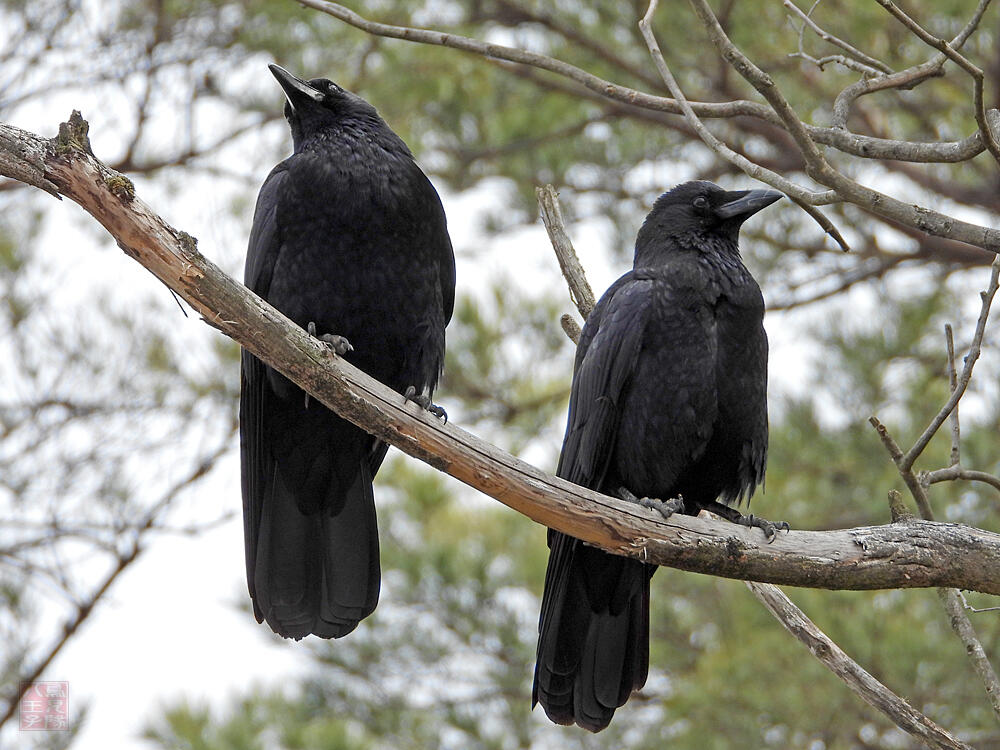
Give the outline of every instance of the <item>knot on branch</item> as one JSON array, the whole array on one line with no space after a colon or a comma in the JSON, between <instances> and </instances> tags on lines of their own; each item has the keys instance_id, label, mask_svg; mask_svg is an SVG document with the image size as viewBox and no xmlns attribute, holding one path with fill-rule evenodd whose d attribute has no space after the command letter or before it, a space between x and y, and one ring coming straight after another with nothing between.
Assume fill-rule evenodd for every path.
<instances>
[{"instance_id":1,"label":"knot on branch","mask_svg":"<svg viewBox=\"0 0 1000 750\"><path fill-rule=\"evenodd\" d=\"M58 134L54 140L54 149L57 154L65 156L81 152L94 156L89 139L89 123L84 119L78 110L73 110L68 121L60 123Z\"/></svg>"}]
</instances>

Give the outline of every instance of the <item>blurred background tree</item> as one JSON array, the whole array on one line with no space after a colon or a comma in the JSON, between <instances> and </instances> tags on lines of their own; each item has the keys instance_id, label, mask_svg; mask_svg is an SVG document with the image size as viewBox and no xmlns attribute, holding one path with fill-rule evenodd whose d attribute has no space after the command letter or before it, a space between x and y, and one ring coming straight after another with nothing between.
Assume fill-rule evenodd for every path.
<instances>
[{"instance_id":1,"label":"blurred background tree","mask_svg":"<svg viewBox=\"0 0 1000 750\"><path fill-rule=\"evenodd\" d=\"M548 244L536 230L534 187L552 182L597 292L630 264L634 232L657 195L676 182L696 177L744 187L749 180L706 149L683 118L613 102L547 72L450 50L373 37L289 0L72 3L2 1L0 14L0 119L48 134L72 107L84 110L98 157L135 180L140 193L174 223L199 236L203 251L238 276L256 188L290 146L279 94L264 65L273 60L305 76L328 76L373 102L445 193L459 258L459 293L440 398L456 422L550 471L555 466L564 422L573 349L557 322L569 304ZM220 707L186 701L149 714L145 746L172 748L660 747L899 748L915 743L813 661L738 583L664 570L654 580L650 682L600 737L549 725L529 704L536 617L546 552L543 529L396 454L379 475L377 487L385 579L380 607L349 639L286 646L310 653L311 666L294 684L260 686ZM226 522L239 505L235 481L218 497L217 465L233 461L238 349L206 329L184 326L174 301L144 273L103 252L65 246L80 235L99 248L111 245L93 224L35 192L7 181L0 184L0 371L5 388L0 401L0 612L3 697L15 699L20 681L37 677L113 587L118 575L164 535ZM918 433L947 396L942 325L953 323L960 348L969 339L992 254L839 204L824 209L853 247L845 255L789 202L746 229L746 260L764 289L772 338L771 447L767 487L753 509L801 528L830 528L886 522L885 492L902 484L866 419L877 412L901 440ZM850 655L929 716L979 747L1000 747L996 720L933 591L867 593L792 591L791 595ZM603 0L557 8L529 0L383 0L351 6L383 22L435 28L550 55L623 85L666 96L636 26L646 3ZM732 40L770 74L808 122L827 126L835 96L862 74L823 57L836 53L777 0L722 0L712 5ZM895 197L993 227L1000 212L1000 170L987 152L954 164L859 159L830 152L842 171ZM947 65L943 76L857 99L846 124L858 134L915 141L961 141L975 132L969 80ZM669 63L691 100L758 99L714 49L685 3L663 8L654 26ZM811 14L818 25L898 71L924 61L934 52L872 2L825 0ZM963 463L993 474L1000 468L996 348L989 341L963 413ZM740 117L708 121L730 147L789 178L805 182L804 163L782 129L759 119ZM937 517L996 530L1000 493L985 484L935 485ZM1000 79L1000 17L993 7L963 48L991 82ZM973 0L947 0L922 9L921 23L945 39L956 35L977 9ZM997 654L1000 620L986 612L973 619L989 655ZM922 469L947 464L948 440L939 438ZM44 742L70 747L75 735L51 733Z\"/></svg>"}]
</instances>

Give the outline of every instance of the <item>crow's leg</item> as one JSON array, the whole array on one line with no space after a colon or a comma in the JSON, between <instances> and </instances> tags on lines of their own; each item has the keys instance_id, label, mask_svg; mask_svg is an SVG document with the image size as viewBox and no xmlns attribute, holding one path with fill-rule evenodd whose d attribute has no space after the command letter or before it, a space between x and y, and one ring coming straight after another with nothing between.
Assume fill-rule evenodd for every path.
<instances>
[{"instance_id":1,"label":"crow's leg","mask_svg":"<svg viewBox=\"0 0 1000 750\"><path fill-rule=\"evenodd\" d=\"M784 521L776 523L757 517L752 514L744 515L737 510L717 501L702 507L732 522L743 526L760 528L764 532L767 542L771 543L776 537L777 531L782 530L787 531L791 528L788 523Z\"/></svg>"},{"instance_id":2,"label":"crow's leg","mask_svg":"<svg viewBox=\"0 0 1000 750\"><path fill-rule=\"evenodd\" d=\"M618 496L625 501L635 503L643 507L652 509L657 511L666 519L678 512L684 513L685 507L683 499L680 495L665 501L659 499L646 497L638 497L626 488L622 487L618 489Z\"/></svg>"},{"instance_id":3,"label":"crow's leg","mask_svg":"<svg viewBox=\"0 0 1000 750\"><path fill-rule=\"evenodd\" d=\"M429 393L425 392L418 394L415 387L411 385L407 387L403 395L404 401L411 401L417 404L430 413L447 423L448 419L447 413L443 407L432 403Z\"/></svg>"},{"instance_id":4,"label":"crow's leg","mask_svg":"<svg viewBox=\"0 0 1000 750\"><path fill-rule=\"evenodd\" d=\"M316 324L310 320L306 328L309 335L317 338L329 347L333 352L339 356L345 356L348 352L353 351L353 347L346 337L334 334L327 334L317 335L317 331ZM305 408L308 408L310 397L306 392L304 399Z\"/></svg>"}]
</instances>

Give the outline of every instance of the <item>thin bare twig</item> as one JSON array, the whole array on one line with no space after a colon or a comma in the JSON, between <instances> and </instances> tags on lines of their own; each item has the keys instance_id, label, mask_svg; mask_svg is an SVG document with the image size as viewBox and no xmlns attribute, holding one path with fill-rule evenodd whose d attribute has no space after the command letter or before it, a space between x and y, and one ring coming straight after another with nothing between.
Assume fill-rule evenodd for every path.
<instances>
[{"instance_id":1,"label":"thin bare twig","mask_svg":"<svg viewBox=\"0 0 1000 750\"><path fill-rule=\"evenodd\" d=\"M949 617L950 625L962 643L975 672L983 682L987 696L996 715L1000 719L1000 681L988 658L975 630L963 608L963 602L957 589L947 588L939 588L937 593Z\"/></svg>"},{"instance_id":2,"label":"thin bare twig","mask_svg":"<svg viewBox=\"0 0 1000 750\"><path fill-rule=\"evenodd\" d=\"M778 588L769 584L746 582L747 586L775 618L793 635L805 645L816 658L847 684L849 688L866 702L886 715L903 730L938 748L973 750L970 745L963 743L881 683L852 659L820 629Z\"/></svg>"},{"instance_id":3,"label":"thin bare twig","mask_svg":"<svg viewBox=\"0 0 1000 750\"><path fill-rule=\"evenodd\" d=\"M784 7L795 13L805 26L809 27L815 34L828 43L845 51L855 61L862 64L865 69L876 74L881 73L889 74L893 72L892 68L883 62L866 54L858 49L821 28L811 17L812 8L809 13L804 12L790 0L783 0Z\"/></svg>"},{"instance_id":4,"label":"thin bare twig","mask_svg":"<svg viewBox=\"0 0 1000 750\"><path fill-rule=\"evenodd\" d=\"M924 486L928 487L933 484L948 481L967 481L987 484L1000 491L1000 477L981 471L965 469L959 465L956 465L937 470L922 472L918 473L918 479Z\"/></svg>"},{"instance_id":5,"label":"thin bare twig","mask_svg":"<svg viewBox=\"0 0 1000 750\"><path fill-rule=\"evenodd\" d=\"M957 466L960 462L961 455L960 451L961 435L959 411L959 405L957 402L950 415L951 437L950 466ZM950 393L954 393L958 387L958 379L955 361L955 353L953 332L950 324L945 324L945 330L949 386Z\"/></svg>"},{"instance_id":6,"label":"thin bare twig","mask_svg":"<svg viewBox=\"0 0 1000 750\"><path fill-rule=\"evenodd\" d=\"M902 458L898 464L902 470L909 470L943 423L955 408L967 389L974 366L980 355L982 342L991 305L998 288L998 281L1000 281L1000 255L991 263L991 276L986 290L980 293L982 303L974 334L967 354L962 372L958 378L956 387L943 407L938 412L910 450Z\"/></svg>"}]
</instances>

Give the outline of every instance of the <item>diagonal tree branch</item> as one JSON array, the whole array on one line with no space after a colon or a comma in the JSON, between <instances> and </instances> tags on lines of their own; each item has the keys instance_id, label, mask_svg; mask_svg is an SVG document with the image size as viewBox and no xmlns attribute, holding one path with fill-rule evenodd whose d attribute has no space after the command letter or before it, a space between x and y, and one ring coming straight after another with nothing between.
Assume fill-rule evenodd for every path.
<instances>
[{"instance_id":1,"label":"diagonal tree branch","mask_svg":"<svg viewBox=\"0 0 1000 750\"><path fill-rule=\"evenodd\" d=\"M706 0L689 0L691 4L723 58L760 93L771 106L795 141L806 163L806 173L822 184L834 189L841 198L882 217L896 220L932 235L957 239L983 248L995 253L1000 253L1000 231L961 221L926 207L908 204L852 180L833 167L825 158L789 103L771 77L746 57L726 35Z\"/></svg>"},{"instance_id":2,"label":"diagonal tree branch","mask_svg":"<svg viewBox=\"0 0 1000 750\"><path fill-rule=\"evenodd\" d=\"M535 521L609 551L664 566L725 577L821 588L869 589L953 586L1000 595L1000 535L961 525L922 521L830 531L792 531L768 545L760 532L721 521L677 516L667 519L629 503L585 489L549 475L449 423L444 425L415 405L332 354L330 350L202 256L192 237L171 227L138 197L128 179L107 170L84 146L85 123L76 112L54 142L21 131L21 149L30 153L42 176L99 221L125 251L192 306L206 322L231 337L344 418L411 455L489 495Z\"/></svg>"},{"instance_id":3,"label":"diagonal tree branch","mask_svg":"<svg viewBox=\"0 0 1000 750\"><path fill-rule=\"evenodd\" d=\"M847 655L841 648L820 629L779 589L774 585L746 582L751 591L787 630L804 644L814 656L846 683L851 690L868 703L888 716L903 730L922 739L933 747L971 750L971 746L960 741L889 689Z\"/></svg>"}]
</instances>

